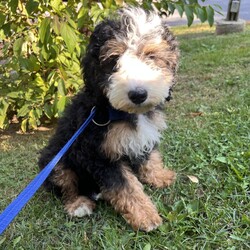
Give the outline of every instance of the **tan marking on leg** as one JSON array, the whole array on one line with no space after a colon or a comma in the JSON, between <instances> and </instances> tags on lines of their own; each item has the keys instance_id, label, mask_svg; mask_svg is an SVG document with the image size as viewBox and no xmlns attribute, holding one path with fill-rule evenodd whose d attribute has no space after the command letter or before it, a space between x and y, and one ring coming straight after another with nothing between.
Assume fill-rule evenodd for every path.
<instances>
[{"instance_id":1,"label":"tan marking on leg","mask_svg":"<svg viewBox=\"0 0 250 250\"><path fill-rule=\"evenodd\" d=\"M63 200L65 203L69 201L75 200L78 195L78 185L77 187L78 178L77 176L72 170L68 169L63 169L63 166L59 165L57 165L55 169L55 174L53 177L53 181L57 186L61 187L62 192L62 196Z\"/></svg>"},{"instance_id":2,"label":"tan marking on leg","mask_svg":"<svg viewBox=\"0 0 250 250\"><path fill-rule=\"evenodd\" d=\"M160 154L158 151L154 150L150 155L149 159L146 164L140 167L139 172L139 179L144 183L145 183L149 184L158 188L162 188L170 185L174 182L176 177L176 173L172 170L164 169L164 165Z\"/></svg>"},{"instance_id":3,"label":"tan marking on leg","mask_svg":"<svg viewBox=\"0 0 250 250\"><path fill-rule=\"evenodd\" d=\"M63 203L65 204L65 209L70 216L73 217L82 217L86 215L90 215L95 207L95 203L88 198L83 196L79 196L78 188L77 184L78 180L78 178L75 173L71 170L69 169L65 169L60 165L58 165L55 169L55 173L53 181L57 186L61 187Z\"/></svg>"},{"instance_id":4,"label":"tan marking on leg","mask_svg":"<svg viewBox=\"0 0 250 250\"><path fill-rule=\"evenodd\" d=\"M162 220L158 213L156 208L150 199L143 191L143 186L138 180L128 169L124 166L123 173L127 181L124 187L119 190L105 190L102 192L104 199L108 200L119 213L121 213L125 220L131 225L134 230L138 230L139 229L147 232L152 230L158 227L162 222Z\"/></svg>"}]
</instances>

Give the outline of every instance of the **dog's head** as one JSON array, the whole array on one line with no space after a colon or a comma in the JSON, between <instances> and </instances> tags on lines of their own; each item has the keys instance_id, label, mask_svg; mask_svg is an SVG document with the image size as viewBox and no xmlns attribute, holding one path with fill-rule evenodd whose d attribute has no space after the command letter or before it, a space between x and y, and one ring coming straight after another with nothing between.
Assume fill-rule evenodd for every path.
<instances>
[{"instance_id":1,"label":"dog's head","mask_svg":"<svg viewBox=\"0 0 250 250\"><path fill-rule=\"evenodd\" d=\"M86 55L83 61L84 73L86 88L100 96L105 96L111 105L116 109L131 113L143 113L148 111L156 106L165 102L168 98L170 93L170 89L173 84L177 67L178 55L177 43L174 37L168 28L164 20L155 13L151 12L147 12L139 8L126 8L117 12L113 19L108 19L97 25L90 39L90 43L87 49Z\"/></svg>"}]
</instances>

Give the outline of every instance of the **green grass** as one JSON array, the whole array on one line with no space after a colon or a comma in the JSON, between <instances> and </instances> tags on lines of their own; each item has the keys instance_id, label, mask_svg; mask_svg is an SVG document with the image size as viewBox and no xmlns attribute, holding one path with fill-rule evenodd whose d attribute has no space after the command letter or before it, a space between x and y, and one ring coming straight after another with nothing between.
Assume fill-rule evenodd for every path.
<instances>
[{"instance_id":1,"label":"green grass","mask_svg":"<svg viewBox=\"0 0 250 250\"><path fill-rule=\"evenodd\" d=\"M177 182L169 189L157 190L146 187L146 192L151 196L164 220L164 224L158 229L150 233L134 232L112 208L103 202L99 202L94 215L83 219L68 219L59 201L41 189L22 211L0 238L0 249L137 249L171 249L250 249L250 86L250 26L245 33L216 37L212 30L204 26L194 26L190 29L181 27L173 29L180 39L181 59L178 83L173 94L174 99L167 105L168 128L165 132L161 146L166 165L176 170L178 174ZM28 183L37 173L37 153L47 142L52 132L36 132L30 135L21 135L8 131L0 135L0 211L4 208ZM190 182L189 175L198 177L199 183Z\"/></svg>"}]
</instances>

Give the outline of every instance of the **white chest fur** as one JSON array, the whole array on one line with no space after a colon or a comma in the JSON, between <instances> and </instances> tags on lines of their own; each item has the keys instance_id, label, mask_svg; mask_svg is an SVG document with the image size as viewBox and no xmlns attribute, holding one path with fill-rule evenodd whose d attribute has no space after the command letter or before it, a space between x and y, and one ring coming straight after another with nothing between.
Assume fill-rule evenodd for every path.
<instances>
[{"instance_id":1,"label":"white chest fur","mask_svg":"<svg viewBox=\"0 0 250 250\"><path fill-rule=\"evenodd\" d=\"M144 154L144 153L149 152L154 148L155 144L159 143L161 136L161 131L166 128L165 118L162 112L156 111L150 118L144 115L140 115L139 114L136 129L126 122L117 123L112 125L106 136L104 143L102 145L102 149L107 156L113 160L118 159L122 156L125 155L133 157L137 157Z\"/></svg>"}]
</instances>

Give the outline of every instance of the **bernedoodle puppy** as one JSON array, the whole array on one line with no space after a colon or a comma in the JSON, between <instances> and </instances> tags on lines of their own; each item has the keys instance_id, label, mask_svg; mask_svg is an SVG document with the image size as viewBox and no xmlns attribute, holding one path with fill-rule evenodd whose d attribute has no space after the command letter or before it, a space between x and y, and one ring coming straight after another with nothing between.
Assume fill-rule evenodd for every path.
<instances>
[{"instance_id":1,"label":"bernedoodle puppy","mask_svg":"<svg viewBox=\"0 0 250 250\"><path fill-rule=\"evenodd\" d=\"M109 202L135 230L149 231L158 227L162 222L155 206L148 196L144 193L142 183L146 183L154 187L161 188L169 186L175 180L175 173L165 168L160 154L157 148L162 132L166 127L164 112L164 105L170 98L171 87L174 83L178 58L178 51L176 39L169 30L164 19L153 12L144 11L140 8L125 8L116 12L116 14L97 25L92 35L84 57L82 63L84 74L84 88L76 95L71 104L67 107L63 117L59 121L57 129L47 147L43 149L39 161L39 166L42 170L52 158L63 146L86 119L95 106L96 112L94 119L62 158L45 182L46 187L62 197L65 209L70 216L80 217L91 214L95 207L97 196Z\"/></svg>"}]
</instances>

